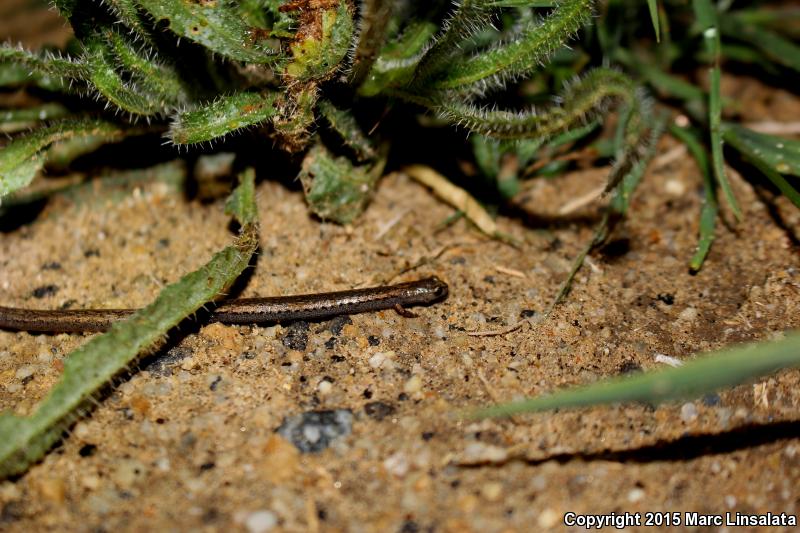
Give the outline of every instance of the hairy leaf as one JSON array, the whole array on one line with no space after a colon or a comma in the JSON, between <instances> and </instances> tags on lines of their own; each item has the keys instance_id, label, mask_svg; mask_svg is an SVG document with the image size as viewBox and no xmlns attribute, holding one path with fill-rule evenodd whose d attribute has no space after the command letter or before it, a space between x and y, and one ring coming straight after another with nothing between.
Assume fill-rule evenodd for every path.
<instances>
[{"instance_id":1,"label":"hairy leaf","mask_svg":"<svg viewBox=\"0 0 800 533\"><path fill-rule=\"evenodd\" d=\"M116 125L96 120L83 120L75 121L65 120L37 130L15 139L5 146L0 152L0 199L7 195L28 185L45 161L44 150L53 143L81 136L96 136L100 135L106 138L120 138L126 134L125 130Z\"/></svg>"},{"instance_id":2,"label":"hairy leaf","mask_svg":"<svg viewBox=\"0 0 800 533\"><path fill-rule=\"evenodd\" d=\"M385 160L369 165L355 166L346 157L335 157L319 142L312 147L304 159L300 177L310 209L321 218L343 224L349 224L362 213L372 196L376 183L382 172Z\"/></svg>"},{"instance_id":3,"label":"hairy leaf","mask_svg":"<svg viewBox=\"0 0 800 533\"><path fill-rule=\"evenodd\" d=\"M170 28L174 33L198 43L219 54L236 60L262 64L275 62L279 52L275 42L260 31L245 24L237 11L236 3L229 0L221 0L213 2L196 2L189 0L137 0L157 21L166 20Z\"/></svg>"},{"instance_id":4,"label":"hairy leaf","mask_svg":"<svg viewBox=\"0 0 800 533\"><path fill-rule=\"evenodd\" d=\"M336 108L333 104L326 100L320 100L319 105L320 111L331 127L340 137L344 143L355 152L359 160L364 161L376 157L376 151L350 112Z\"/></svg>"},{"instance_id":5,"label":"hairy leaf","mask_svg":"<svg viewBox=\"0 0 800 533\"><path fill-rule=\"evenodd\" d=\"M536 68L567 39L578 31L589 20L594 0L563 0L553 12L540 23L531 23L513 40L499 44L491 49L474 55L466 60L451 62L448 68L432 82L432 87L437 90L458 89L481 93L488 89L500 86L507 80L516 78L529 73Z\"/></svg>"},{"instance_id":6,"label":"hairy leaf","mask_svg":"<svg viewBox=\"0 0 800 533\"><path fill-rule=\"evenodd\" d=\"M299 31L296 39L290 46L293 59L286 65L286 74L294 80L302 81L327 79L333 74L348 51L354 30L354 21L346 2L340 2L336 8L320 10L308 24L313 26L317 31L307 33Z\"/></svg>"},{"instance_id":7,"label":"hairy leaf","mask_svg":"<svg viewBox=\"0 0 800 533\"><path fill-rule=\"evenodd\" d=\"M236 218L243 227L235 242L215 255L210 262L164 289L155 301L122 323L115 324L108 333L95 337L72 353L66 358L61 378L30 416L19 416L8 413L0 414L0 478L24 472L31 464L39 460L62 436L64 431L90 407L93 395L110 383L113 377L125 371L137 357L157 347L167 332L206 303L220 296L247 266L258 244L258 228L254 189L254 172L250 170L244 174L241 185L235 190L226 206L227 212Z\"/></svg>"},{"instance_id":8,"label":"hairy leaf","mask_svg":"<svg viewBox=\"0 0 800 533\"><path fill-rule=\"evenodd\" d=\"M269 119L277 113L276 104L278 93L241 92L219 98L213 102L189 111L181 112L175 115L169 130L169 136L174 144L192 144L211 140L259 123Z\"/></svg>"}]
</instances>

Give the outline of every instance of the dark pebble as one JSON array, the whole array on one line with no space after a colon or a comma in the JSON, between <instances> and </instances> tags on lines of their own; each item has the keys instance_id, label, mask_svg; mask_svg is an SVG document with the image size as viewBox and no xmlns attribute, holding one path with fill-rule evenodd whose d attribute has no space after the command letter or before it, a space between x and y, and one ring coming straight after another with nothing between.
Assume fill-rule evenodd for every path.
<instances>
[{"instance_id":1,"label":"dark pebble","mask_svg":"<svg viewBox=\"0 0 800 533\"><path fill-rule=\"evenodd\" d=\"M54 295L59 290L58 286L54 285L46 285L37 288L32 291L32 296L39 299L49 296Z\"/></svg>"},{"instance_id":2,"label":"dark pebble","mask_svg":"<svg viewBox=\"0 0 800 533\"><path fill-rule=\"evenodd\" d=\"M336 341L337 339L334 337L330 337L325 343L324 345L326 349L332 349L335 347Z\"/></svg>"},{"instance_id":3,"label":"dark pebble","mask_svg":"<svg viewBox=\"0 0 800 533\"><path fill-rule=\"evenodd\" d=\"M79 452L78 452L81 457L90 457L94 455L97 449L97 446L93 444L86 444L80 448Z\"/></svg>"},{"instance_id":4,"label":"dark pebble","mask_svg":"<svg viewBox=\"0 0 800 533\"><path fill-rule=\"evenodd\" d=\"M328 323L327 328L334 336L340 335L345 325L352 324L353 322L349 315L343 315L342 316L338 316L333 319Z\"/></svg>"},{"instance_id":5,"label":"dark pebble","mask_svg":"<svg viewBox=\"0 0 800 533\"><path fill-rule=\"evenodd\" d=\"M421 438L425 441L429 441L434 437L435 433L433 432L424 432L421 434Z\"/></svg>"},{"instance_id":6,"label":"dark pebble","mask_svg":"<svg viewBox=\"0 0 800 533\"><path fill-rule=\"evenodd\" d=\"M0 510L0 524L14 522L21 519L24 515L23 506L19 501L9 501L8 503L4 504Z\"/></svg>"},{"instance_id":7,"label":"dark pebble","mask_svg":"<svg viewBox=\"0 0 800 533\"><path fill-rule=\"evenodd\" d=\"M172 375L172 367L182 360L192 355L192 351L186 348L178 346L171 349L164 354L157 357L143 368L154 375L163 377Z\"/></svg>"},{"instance_id":8,"label":"dark pebble","mask_svg":"<svg viewBox=\"0 0 800 533\"><path fill-rule=\"evenodd\" d=\"M370 346L379 346L381 341L380 338L374 335L370 335L369 337L368 335L368 342Z\"/></svg>"},{"instance_id":9,"label":"dark pebble","mask_svg":"<svg viewBox=\"0 0 800 533\"><path fill-rule=\"evenodd\" d=\"M216 466L214 462L206 462L200 466L200 470L203 471L207 471L212 469Z\"/></svg>"},{"instance_id":10,"label":"dark pebble","mask_svg":"<svg viewBox=\"0 0 800 533\"><path fill-rule=\"evenodd\" d=\"M520 317L524 319L525 318L529 318L534 317L538 314L535 310L525 309L520 312Z\"/></svg>"},{"instance_id":11,"label":"dark pebble","mask_svg":"<svg viewBox=\"0 0 800 533\"><path fill-rule=\"evenodd\" d=\"M417 523L411 520L406 520L400 528L399 533L419 533L421 527Z\"/></svg>"},{"instance_id":12,"label":"dark pebble","mask_svg":"<svg viewBox=\"0 0 800 533\"><path fill-rule=\"evenodd\" d=\"M216 391L219 385L222 380L221 376L216 376L212 382L210 383L209 388L212 391Z\"/></svg>"},{"instance_id":13,"label":"dark pebble","mask_svg":"<svg viewBox=\"0 0 800 533\"><path fill-rule=\"evenodd\" d=\"M332 355L330 358L332 362L337 363L343 362L347 359L343 356L339 355Z\"/></svg>"},{"instance_id":14,"label":"dark pebble","mask_svg":"<svg viewBox=\"0 0 800 533\"><path fill-rule=\"evenodd\" d=\"M308 341L308 336L309 326L308 322L302 321L297 321L292 323L286 328L286 332L282 338L282 342L285 347L300 351L305 351Z\"/></svg>"},{"instance_id":15,"label":"dark pebble","mask_svg":"<svg viewBox=\"0 0 800 533\"><path fill-rule=\"evenodd\" d=\"M721 397L715 393L704 395L702 399L704 405L712 407L717 406L721 404Z\"/></svg>"},{"instance_id":16,"label":"dark pebble","mask_svg":"<svg viewBox=\"0 0 800 533\"><path fill-rule=\"evenodd\" d=\"M54 262L50 262L43 264L41 268L44 270L59 270L63 267L62 266L59 262L53 261Z\"/></svg>"},{"instance_id":17,"label":"dark pebble","mask_svg":"<svg viewBox=\"0 0 800 533\"><path fill-rule=\"evenodd\" d=\"M637 372L641 372L642 368L639 364L633 361L629 360L622 363L619 368L619 374L628 374Z\"/></svg>"},{"instance_id":18,"label":"dark pebble","mask_svg":"<svg viewBox=\"0 0 800 533\"><path fill-rule=\"evenodd\" d=\"M366 415L375 420L380 421L384 419L385 417L395 413L396 409L393 405L379 401L371 402L364 405L364 411Z\"/></svg>"},{"instance_id":19,"label":"dark pebble","mask_svg":"<svg viewBox=\"0 0 800 533\"><path fill-rule=\"evenodd\" d=\"M673 305L675 301L675 298L673 294L667 293L661 293L656 296L657 300L662 302L667 305Z\"/></svg>"},{"instance_id":20,"label":"dark pebble","mask_svg":"<svg viewBox=\"0 0 800 533\"><path fill-rule=\"evenodd\" d=\"M483 279L484 282L491 284L495 284L495 278L492 276L485 276Z\"/></svg>"},{"instance_id":21,"label":"dark pebble","mask_svg":"<svg viewBox=\"0 0 800 533\"><path fill-rule=\"evenodd\" d=\"M334 439L351 434L352 429L353 413L348 409L312 411L285 418L276 432L291 442L303 453L309 453L318 452L328 447Z\"/></svg>"},{"instance_id":22,"label":"dark pebble","mask_svg":"<svg viewBox=\"0 0 800 533\"><path fill-rule=\"evenodd\" d=\"M84 257L88 258L93 256L95 257L99 257L100 253L98 249L89 249L84 251Z\"/></svg>"}]
</instances>

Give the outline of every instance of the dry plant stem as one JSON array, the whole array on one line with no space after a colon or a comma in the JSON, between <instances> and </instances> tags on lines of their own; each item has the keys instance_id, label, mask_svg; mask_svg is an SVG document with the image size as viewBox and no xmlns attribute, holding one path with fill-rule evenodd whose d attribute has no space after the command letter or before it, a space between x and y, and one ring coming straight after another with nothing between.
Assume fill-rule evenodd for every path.
<instances>
[{"instance_id":1,"label":"dry plant stem","mask_svg":"<svg viewBox=\"0 0 800 533\"><path fill-rule=\"evenodd\" d=\"M421 165L413 165L402 169L405 173L414 179L430 188L444 201L464 213L470 221L474 223L481 231L490 236L495 236L498 232L496 223L476 200L463 189L454 185L443 176L429 167Z\"/></svg>"}]
</instances>

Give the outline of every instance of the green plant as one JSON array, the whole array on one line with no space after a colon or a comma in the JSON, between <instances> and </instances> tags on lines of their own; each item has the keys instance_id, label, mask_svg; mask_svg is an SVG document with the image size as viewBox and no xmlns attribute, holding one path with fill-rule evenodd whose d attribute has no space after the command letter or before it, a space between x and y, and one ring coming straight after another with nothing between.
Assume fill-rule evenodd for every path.
<instances>
[{"instance_id":1,"label":"green plant","mask_svg":"<svg viewBox=\"0 0 800 533\"><path fill-rule=\"evenodd\" d=\"M44 125L13 140L0 155L0 197L25 187L48 161L48 146L72 138L92 139L95 143L76 145L75 156L102 143L152 131L162 131L172 145L192 147L217 141L241 130L269 138L290 154L306 154L301 176L311 209L322 217L348 224L364 209L385 162L387 135L367 136L349 109L358 101L395 99L421 105L447 120L492 138L544 140L573 129L604 114L612 103L618 104L625 118L624 141L619 147L617 163L608 182L611 190L637 158L647 129L645 102L634 83L620 72L600 67L570 83L562 95L563 104L536 111L486 110L483 98L534 72L590 19L594 0L563 0L556 2L508 2L464 0L451 13L447 2L413 3L366 0L356 8L346 0L251 0L244 2L191 3L180 0L115 0L103 5L77 0L57 0L54 5L69 19L76 37L67 51L31 52L8 46L0 48L0 85L28 84L45 90L57 100L60 94L83 96L78 107L58 107L40 115L30 109L27 116ZM317 120L339 138L339 144L316 134ZM8 122L25 123L19 115L8 117Z\"/></svg>"}]
</instances>

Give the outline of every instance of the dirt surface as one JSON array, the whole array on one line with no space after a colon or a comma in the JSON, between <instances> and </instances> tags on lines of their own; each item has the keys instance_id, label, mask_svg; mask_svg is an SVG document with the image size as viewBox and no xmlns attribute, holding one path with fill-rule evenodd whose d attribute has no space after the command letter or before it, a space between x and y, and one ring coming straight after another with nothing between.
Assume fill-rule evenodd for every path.
<instances>
[{"instance_id":1,"label":"dirt surface","mask_svg":"<svg viewBox=\"0 0 800 533\"><path fill-rule=\"evenodd\" d=\"M500 228L523 243L518 249L485 238L463 220L442 230L438 227L453 211L402 174L383 179L370 210L351 228L322 223L310 217L301 194L267 180L258 185L262 252L242 296L328 291L436 275L450 284L450 298L407 319L389 311L302 326L190 326L163 352L139 365L43 461L17 480L0 482L0 531L165 531L530 531L561 530L564 513L679 511L800 514L800 370L785 371L758 382L682 404L594 408L474 422L458 416L466 408L535 395L620 374L661 368L659 354L682 359L736 342L777 337L800 324L800 214L785 201L760 194L731 172L747 221L736 228L721 226L705 269L692 277L686 267L696 242L702 183L696 167L671 138L665 138L623 225L605 251L591 255L566 302L545 320L541 316L564 279L574 256L591 236L602 199L563 216L558 209L603 183L604 168L533 182L516 200L521 217L499 217ZM42 308L143 306L166 284L199 266L232 239L220 203L187 202L180 192L158 181L122 190L91 187L82 194L56 197L31 223L0 235L0 304ZM65 355L88 339L86 335L39 335L0 331L0 408L28 414L60 376ZM308 411L350 410L335 422L351 428L319 452L305 453L275 432L285 420ZM798 106L797 98L756 92L765 113L749 120L781 119ZM529 317L531 323L505 335L474 337L467 332L503 329ZM728 79L725 90L747 90L748 80Z\"/></svg>"}]
</instances>

